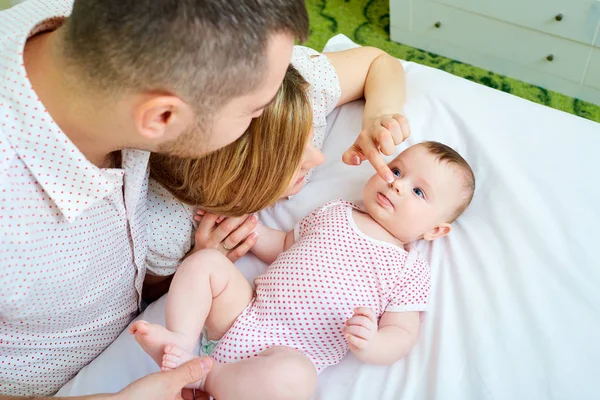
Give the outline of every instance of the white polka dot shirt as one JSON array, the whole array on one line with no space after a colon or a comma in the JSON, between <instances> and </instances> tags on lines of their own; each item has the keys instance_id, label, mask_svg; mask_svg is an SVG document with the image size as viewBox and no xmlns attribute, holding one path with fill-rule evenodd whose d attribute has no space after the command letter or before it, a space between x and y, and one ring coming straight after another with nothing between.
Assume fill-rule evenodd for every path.
<instances>
[{"instance_id":1,"label":"white polka dot shirt","mask_svg":"<svg viewBox=\"0 0 600 400\"><path fill-rule=\"evenodd\" d=\"M51 395L113 342L136 314L144 277L147 252L147 151L127 150L122 152L122 169L100 169L90 163L54 122L32 88L23 65L23 50L27 38L39 32L55 28L70 12L72 1L32 0L0 13L0 379L0 394L17 395Z\"/></svg>"}]
</instances>

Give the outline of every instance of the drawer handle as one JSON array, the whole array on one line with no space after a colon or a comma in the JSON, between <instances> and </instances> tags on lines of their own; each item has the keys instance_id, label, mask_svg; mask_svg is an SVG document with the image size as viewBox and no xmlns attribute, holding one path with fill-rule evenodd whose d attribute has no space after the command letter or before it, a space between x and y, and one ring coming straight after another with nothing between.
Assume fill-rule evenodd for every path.
<instances>
[{"instance_id":1,"label":"drawer handle","mask_svg":"<svg viewBox=\"0 0 600 400\"><path fill-rule=\"evenodd\" d=\"M552 54L550 54L546 57L547 61L552 62L554 59L554 55Z\"/></svg>"},{"instance_id":2,"label":"drawer handle","mask_svg":"<svg viewBox=\"0 0 600 400\"><path fill-rule=\"evenodd\" d=\"M440 21L436 21L438 22L435 22L434 26L436 27L434 28L440 28L442 24Z\"/></svg>"},{"instance_id":3,"label":"drawer handle","mask_svg":"<svg viewBox=\"0 0 600 400\"><path fill-rule=\"evenodd\" d=\"M561 21L563 20L563 15L564 14L560 13L555 16L555 20L560 22Z\"/></svg>"}]
</instances>

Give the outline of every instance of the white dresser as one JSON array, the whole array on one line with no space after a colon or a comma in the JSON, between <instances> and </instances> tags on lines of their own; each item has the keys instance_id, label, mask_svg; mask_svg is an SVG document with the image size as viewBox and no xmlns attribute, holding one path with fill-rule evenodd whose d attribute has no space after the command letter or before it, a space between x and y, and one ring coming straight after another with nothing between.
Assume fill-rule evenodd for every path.
<instances>
[{"instance_id":1,"label":"white dresser","mask_svg":"<svg viewBox=\"0 0 600 400\"><path fill-rule=\"evenodd\" d=\"M391 40L435 53L591 102L600 104L600 0L390 0Z\"/></svg>"}]
</instances>

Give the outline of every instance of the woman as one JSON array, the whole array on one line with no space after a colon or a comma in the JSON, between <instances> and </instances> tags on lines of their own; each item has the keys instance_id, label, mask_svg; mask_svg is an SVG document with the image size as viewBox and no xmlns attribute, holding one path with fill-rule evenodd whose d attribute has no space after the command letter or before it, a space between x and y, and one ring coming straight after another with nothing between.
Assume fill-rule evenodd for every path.
<instances>
[{"instance_id":1,"label":"woman","mask_svg":"<svg viewBox=\"0 0 600 400\"><path fill-rule=\"evenodd\" d=\"M277 199L297 193L309 178L310 170L325 160L320 150L326 137L326 117L335 107L364 97L366 102L362 130L354 146L343 155L344 163L356 165L368 158L385 180L394 180L378 152L392 154L396 145L405 139L409 132L406 120L400 116L404 101L404 73L400 62L378 49L365 47L324 55L306 47L296 46L292 58L292 65L278 94L262 115L253 122L244 136L229 146L200 160L179 160L153 155L151 159L151 180L149 188L149 203L151 208L150 249L147 259L149 275L145 278L148 286L165 280L161 276L172 275L182 259L192 248L195 227L195 209L200 207L211 212L202 217L195 236L196 248L217 248L235 262L256 243L257 235L251 233L256 225L256 217L242 215L257 211L274 203ZM213 213L235 216L224 220ZM145 289L147 299L155 298Z\"/></svg>"}]
</instances>

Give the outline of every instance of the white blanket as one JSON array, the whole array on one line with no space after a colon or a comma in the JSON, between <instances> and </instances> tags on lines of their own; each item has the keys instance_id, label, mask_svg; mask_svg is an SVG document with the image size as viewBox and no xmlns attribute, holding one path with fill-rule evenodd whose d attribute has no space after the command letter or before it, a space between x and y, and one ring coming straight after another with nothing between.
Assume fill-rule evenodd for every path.
<instances>
[{"instance_id":1,"label":"white blanket","mask_svg":"<svg viewBox=\"0 0 600 400\"><path fill-rule=\"evenodd\" d=\"M320 374L317 399L430 399L434 400L535 399L600 399L600 263L592 251L600 242L600 125L468 81L434 69L406 62L408 93L405 113L413 129L407 145L426 140L438 140L455 148L472 164L478 184L472 205L456 223L450 236L430 244L420 243L418 247L433 267L432 307L423 320L419 341L407 358L389 367L362 365L352 355ZM348 167L339 160L360 129L363 104L357 101L339 108L328 119L331 132L323 147L328 161L316 170L309 184L296 197L260 214L263 223L288 230L308 212L331 199L340 197L354 201L359 199L364 182L373 172L372 166ZM157 369L125 331L118 340L58 393L72 395L119 390L137 378ZM252 256L238 262L248 279L263 271L265 266ZM164 320L164 298L145 311L144 318L159 322ZM341 34L329 41L325 51L334 51L356 46Z\"/></svg>"}]
</instances>

